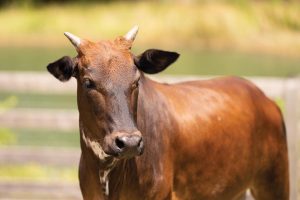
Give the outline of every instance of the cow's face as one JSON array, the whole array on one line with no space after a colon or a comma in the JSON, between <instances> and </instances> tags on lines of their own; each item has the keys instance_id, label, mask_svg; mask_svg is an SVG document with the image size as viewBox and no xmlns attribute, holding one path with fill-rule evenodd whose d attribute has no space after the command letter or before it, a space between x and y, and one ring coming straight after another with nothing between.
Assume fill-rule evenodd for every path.
<instances>
[{"instance_id":1,"label":"cow's face","mask_svg":"<svg viewBox=\"0 0 300 200\"><path fill-rule=\"evenodd\" d=\"M77 50L78 54L75 58L64 57L52 63L47 66L48 71L61 81L69 80L72 76L76 78L78 86L77 92L78 106L80 114L80 120L85 140L91 140L95 142L104 150L105 154L119 158L136 156L141 154L143 150L143 140L141 132L138 130L136 122L138 97L140 86L141 73L157 73L163 70L178 58L177 53L151 49L136 57L129 51L137 31L136 27L123 37L119 37L113 41L103 41L95 43L87 40L83 40L71 34L65 33Z\"/></svg>"}]
</instances>

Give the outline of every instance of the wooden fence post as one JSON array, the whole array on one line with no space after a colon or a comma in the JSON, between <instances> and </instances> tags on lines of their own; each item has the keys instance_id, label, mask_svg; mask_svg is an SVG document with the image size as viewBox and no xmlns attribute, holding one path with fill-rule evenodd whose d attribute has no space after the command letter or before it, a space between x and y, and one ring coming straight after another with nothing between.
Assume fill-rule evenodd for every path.
<instances>
[{"instance_id":1,"label":"wooden fence post","mask_svg":"<svg viewBox=\"0 0 300 200\"><path fill-rule=\"evenodd\" d=\"M289 154L289 159L290 181L290 200L297 200L298 184L299 179L298 178L297 167L298 163L297 152L297 143L299 143L298 138L297 140L298 132L298 107L300 102L298 96L299 91L300 93L300 83L299 78L289 78L286 82L285 92L284 96L285 104L285 120L287 131L288 148Z\"/></svg>"}]
</instances>

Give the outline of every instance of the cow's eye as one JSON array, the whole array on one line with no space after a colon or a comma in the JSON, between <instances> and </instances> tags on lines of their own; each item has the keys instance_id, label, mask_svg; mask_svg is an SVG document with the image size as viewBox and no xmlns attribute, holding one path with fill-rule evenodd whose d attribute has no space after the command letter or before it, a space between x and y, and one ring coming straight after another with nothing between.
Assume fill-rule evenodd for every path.
<instances>
[{"instance_id":1,"label":"cow's eye","mask_svg":"<svg viewBox=\"0 0 300 200\"><path fill-rule=\"evenodd\" d=\"M94 82L89 79L85 79L83 83L83 86L87 89L91 89L95 88L95 86Z\"/></svg>"}]
</instances>

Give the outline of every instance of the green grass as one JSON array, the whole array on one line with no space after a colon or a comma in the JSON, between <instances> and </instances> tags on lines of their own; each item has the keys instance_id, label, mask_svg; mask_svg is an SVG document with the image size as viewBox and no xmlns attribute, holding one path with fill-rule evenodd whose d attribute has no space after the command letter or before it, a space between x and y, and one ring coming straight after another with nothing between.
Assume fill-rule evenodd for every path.
<instances>
[{"instance_id":1,"label":"green grass","mask_svg":"<svg viewBox=\"0 0 300 200\"><path fill-rule=\"evenodd\" d=\"M293 76L300 73L300 57L279 56L237 52L232 50L224 51L208 51L198 50L172 49L167 49L165 50L178 51L181 55L181 56L176 63L168 68L163 74L174 74L211 75L230 75L253 76ZM65 55L73 56L76 54L74 48L44 48L40 47L22 48L6 48L4 49L0 47L0 70L9 70L16 71L20 70L27 71L46 71L47 64ZM38 100L36 106L43 106L44 101L53 104L49 107L61 106L74 107L73 101L71 96L63 97L62 102L51 99L47 100L47 95ZM21 105L26 103L31 97L34 99L34 95L20 94L20 101ZM132 51L137 55L144 51L141 47L137 47ZM72 103L69 106L67 103L70 99Z\"/></svg>"},{"instance_id":2,"label":"green grass","mask_svg":"<svg viewBox=\"0 0 300 200\"><path fill-rule=\"evenodd\" d=\"M76 91L74 91L74 95L58 95L50 94L52 95L42 94L29 93L9 92L0 92L0 102L12 96L13 96L17 99L16 108L39 108L60 109L77 109L76 96Z\"/></svg>"},{"instance_id":3,"label":"green grass","mask_svg":"<svg viewBox=\"0 0 300 200\"><path fill-rule=\"evenodd\" d=\"M178 74L182 75L186 74L199 75L228 75L251 76L277 76L279 77L294 76L300 73L300 58L290 58L282 56L278 56L255 54L250 54L238 52L230 51L222 52L205 51L191 52L183 51L178 61L172 66L167 69L164 74Z\"/></svg>"},{"instance_id":4,"label":"green grass","mask_svg":"<svg viewBox=\"0 0 300 200\"><path fill-rule=\"evenodd\" d=\"M0 128L0 144L7 146L11 145L16 146L14 145L25 146L39 146L43 147L47 146L52 147L79 147L79 130L67 131L54 130L38 129L8 129Z\"/></svg>"},{"instance_id":5,"label":"green grass","mask_svg":"<svg viewBox=\"0 0 300 200\"><path fill-rule=\"evenodd\" d=\"M69 182L71 183L78 182L78 171L77 167L52 167L33 163L21 165L11 165L3 164L4 163L0 164L0 178L3 182L3 180L12 181L45 181L49 182L54 181L52 182L58 181Z\"/></svg>"},{"instance_id":6,"label":"green grass","mask_svg":"<svg viewBox=\"0 0 300 200\"><path fill-rule=\"evenodd\" d=\"M13 132L14 132L16 137L17 145L32 146L50 146L69 147L79 147L79 130L69 131L45 130L41 129L14 129Z\"/></svg>"},{"instance_id":7,"label":"green grass","mask_svg":"<svg viewBox=\"0 0 300 200\"><path fill-rule=\"evenodd\" d=\"M28 71L33 70L42 71L46 71L46 67L48 63L52 62L60 58L65 55L75 56L75 50L70 47L68 49L66 44L66 48L53 48L49 47L45 48L23 47L0 47L0 70L17 71Z\"/></svg>"}]
</instances>

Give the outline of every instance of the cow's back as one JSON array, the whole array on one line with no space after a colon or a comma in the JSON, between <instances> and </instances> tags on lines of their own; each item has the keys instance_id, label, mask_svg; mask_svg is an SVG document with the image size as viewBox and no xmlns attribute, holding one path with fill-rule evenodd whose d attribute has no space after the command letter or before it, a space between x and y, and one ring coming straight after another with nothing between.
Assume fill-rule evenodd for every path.
<instances>
[{"instance_id":1,"label":"cow's back","mask_svg":"<svg viewBox=\"0 0 300 200\"><path fill-rule=\"evenodd\" d=\"M176 196L180 199L231 199L251 185L262 169L271 165L275 157L281 152L280 147L286 148L284 129L281 114L277 106L252 84L244 79L230 77L228 78L221 78L204 81L193 81L170 85L164 84L151 83L156 89L160 107L157 111L155 123L151 124L152 128L161 134L161 145L159 161L164 166L161 171L162 176L172 177Z\"/></svg>"}]
</instances>

